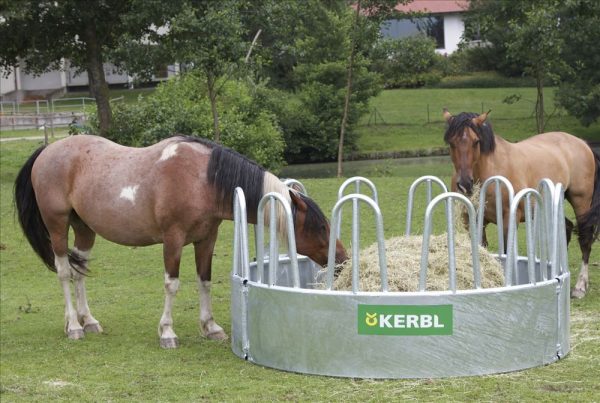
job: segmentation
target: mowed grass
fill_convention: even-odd
[[[185,248],[181,269],[181,286],[174,307],[175,330],[181,340],[178,350],[162,350],[158,345],[157,326],[164,303],[161,247],[130,248],[113,244],[98,238],[91,262],[92,275],[87,281],[90,307],[105,329],[102,335],[89,335],[82,341],[68,341],[63,332],[64,301],[56,275],[45,269],[26,241],[14,218],[12,203],[13,184],[16,172],[39,143],[20,141],[0,144],[0,359],[0,398],[2,402],[25,401],[277,401],[281,400],[306,401],[460,401],[473,400],[496,401],[594,401],[600,396],[600,343],[600,247],[596,243],[591,260],[591,291],[584,300],[571,301],[571,351],[565,359],[548,366],[506,374],[446,379],[390,380],[346,379],[288,373],[261,367],[239,359],[231,352],[229,342],[216,342],[200,337],[198,329],[198,301],[192,249]],[[420,174],[440,175],[448,182],[451,166],[440,165],[421,173],[413,170],[414,177],[388,176],[372,178],[378,189],[387,237],[402,234],[408,186]],[[232,256],[232,224],[226,221],[221,227],[213,261],[213,303],[215,318],[229,333],[231,324],[229,279]],[[342,179],[304,180],[309,193],[329,215]],[[360,241],[365,246],[375,240],[369,214],[364,214]],[[581,252],[574,241],[569,247],[569,263],[576,278]],[[414,219],[417,232],[422,226],[422,209]],[[343,235],[347,238],[349,219],[344,219]],[[443,217],[436,215],[436,227],[440,230]],[[423,206],[424,196],[420,193],[415,205]],[[347,351],[360,356],[361,351]]]
[[[442,89],[403,89],[383,91],[380,95],[372,99],[371,106],[372,112],[361,119],[358,129],[358,152],[365,153],[404,150],[429,149],[444,146],[443,137],[446,125],[442,115],[443,108],[447,107],[451,113],[470,112],[481,113],[492,109],[489,118],[495,133],[510,141],[520,141],[536,134],[535,119],[533,113],[536,94],[535,88],[520,87],[516,88]],[[545,131],[562,131],[570,133],[587,140],[600,141],[600,122],[585,128],[574,117],[567,115],[564,110],[554,110],[554,88],[546,88],[545,93],[546,114],[553,114],[548,120]],[[513,94],[519,94],[522,99],[510,105],[502,101]]]

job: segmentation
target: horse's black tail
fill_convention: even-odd
[[[42,146],[36,150],[26,162],[19,172],[16,179],[14,188],[15,198],[15,203],[19,221],[25,235],[34,250],[50,270],[56,272],[54,257],[54,253],[52,249],[48,230],[43,221],[36,198],[31,179],[32,169],[35,161],[46,147]]]
[[[596,152],[592,150],[595,162],[595,174],[594,187],[590,209],[585,213],[578,217],[579,229],[579,233],[582,234],[587,232],[592,234],[592,239],[589,241],[592,242],[598,239],[600,235],[600,155]]]

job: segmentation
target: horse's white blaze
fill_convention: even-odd
[[[125,199],[135,204],[136,193],[139,187],[139,185],[134,185],[136,186],[129,186],[122,188],[120,195],[120,198]]]
[[[169,145],[163,149],[161,156],[159,160],[160,161],[164,161],[169,159],[177,155],[177,149],[179,144],[177,143],[178,144],[173,144]]]

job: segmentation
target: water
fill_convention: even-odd
[[[423,175],[450,176],[453,172],[453,168],[449,156],[434,156],[430,157],[405,158],[372,160],[349,161],[343,163],[343,176],[347,177],[356,176],[374,177],[387,176],[416,177]],[[328,178],[337,176],[337,162],[330,162],[326,163],[297,164],[284,167],[279,176],[284,177],[300,179],[307,178]]]

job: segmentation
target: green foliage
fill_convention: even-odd
[[[198,136],[212,139],[214,135],[210,104],[206,94],[205,80],[200,73],[188,73],[179,76],[159,85],[153,94],[145,98],[140,97],[138,103],[114,105],[114,124],[108,138],[125,145],[146,146],[176,134]],[[219,102],[221,113],[221,140],[224,145],[232,148],[254,160],[271,170],[278,170],[283,164],[283,154],[284,144],[281,131],[277,125],[275,117],[270,112],[257,108],[247,85],[242,82],[232,80],[224,85]]]
[[[561,75],[561,82],[557,95],[559,103],[571,114],[579,119],[581,123],[587,126],[597,121],[600,116],[600,41],[600,2],[592,0],[565,1],[561,12],[561,32],[566,42],[561,57],[568,67],[565,73]]]
[[[259,103],[273,112],[277,117],[285,137],[286,148],[285,155],[288,162],[324,161],[335,159],[337,152],[339,131],[345,94],[345,80],[346,64],[342,61],[311,65],[303,65],[298,67],[296,74],[303,76],[303,84],[293,93],[275,89],[260,89]],[[359,64],[355,69],[353,90],[348,117],[348,123],[345,142],[345,150],[355,150],[357,138],[355,128],[360,118],[368,109],[368,100],[379,92],[378,75],[368,72],[365,66]]]
[[[377,43],[372,55],[374,60],[373,70],[381,74],[386,88],[395,88],[404,87],[413,88],[437,83],[441,78],[441,73],[435,69],[442,57],[435,53],[436,45],[433,39],[423,35],[418,35],[400,39],[382,39]]]

